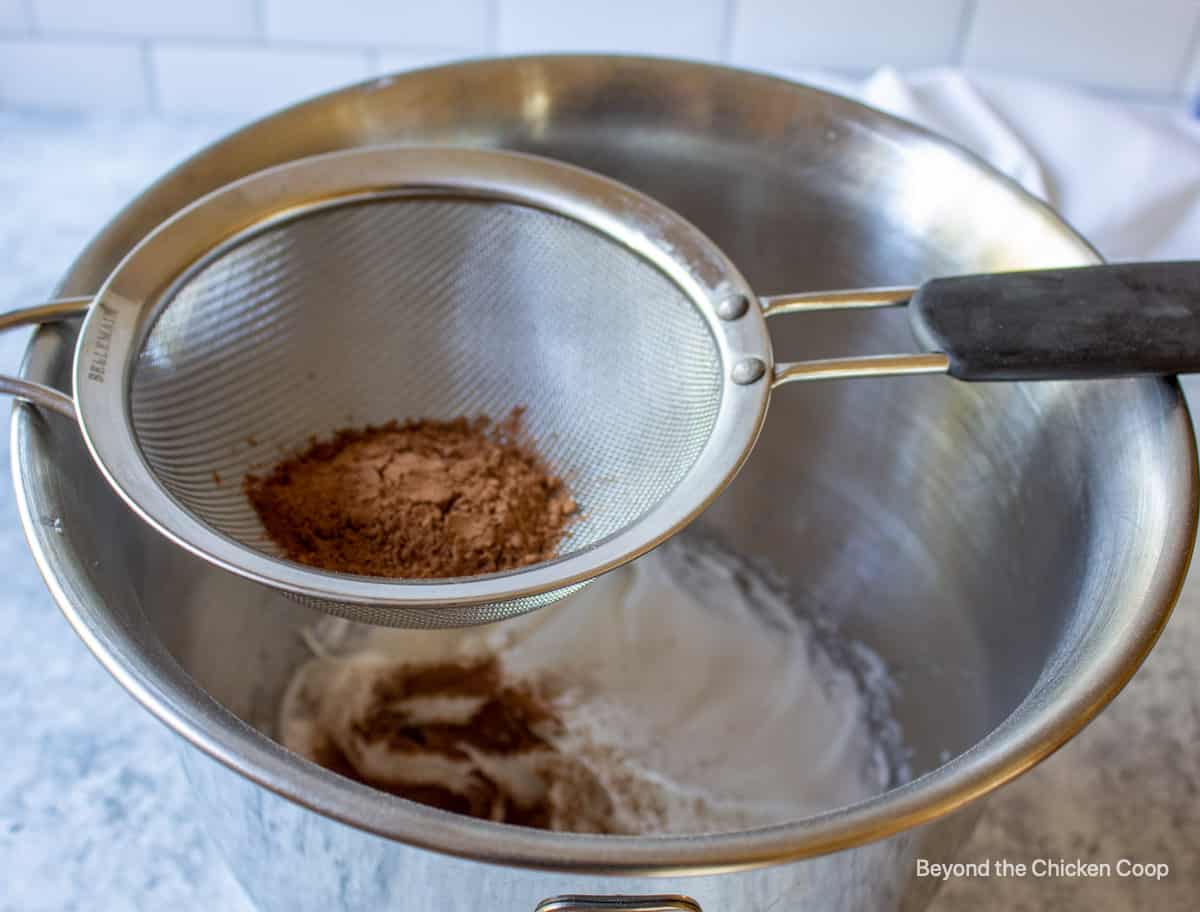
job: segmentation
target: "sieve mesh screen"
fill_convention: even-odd
[[[198,519],[243,544],[279,556],[242,491],[242,479],[336,429],[411,417],[443,419],[482,413],[500,419],[516,406],[527,407],[525,428],[549,464],[566,479],[582,511],[559,550],[566,557],[636,522],[679,483],[705,448],[723,395],[720,353],[704,318],[683,290],[643,258],[593,229],[560,215],[516,204],[460,198],[393,197],[320,209],[277,224],[231,246],[192,271],[161,304],[137,355],[129,390],[133,429],[144,458],[161,485]]]

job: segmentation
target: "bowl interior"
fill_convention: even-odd
[[[1173,382],[1109,381],[1088,384],[976,385],[926,378],[793,385],[775,392],[763,437],[741,475],[701,522],[785,576],[798,604],[879,653],[897,684],[893,703],[919,775],[966,753],[1022,706],[1031,713],[1071,676],[1089,674],[1161,621],[1193,524],[1191,428]],[[1095,259],[1090,249],[1049,212],[964,154],[901,124],[822,93],[734,71],[653,62],[552,61],[471,65],[396,78],[360,106],[324,101],[280,115],[270,124],[281,142],[253,142],[253,130],[228,141],[203,177],[210,187],[272,161],[372,141],[453,142],[500,146],[559,158],[620,179],[674,207],[721,245],[759,293],[912,283],[937,274],[1084,263]],[[76,588],[94,593],[87,621],[115,655],[163,647],[188,676],[223,707],[269,736],[283,680],[306,652],[296,632],[316,618],[310,611],[193,559],[147,530],[105,487],[72,428],[54,420],[26,423],[19,456],[32,513],[70,517],[62,536],[46,533],[51,567],[70,567]],[[913,349],[903,313],[783,317],[771,326],[780,360]],[[151,210],[142,206],[78,263],[71,282],[97,281]],[[45,330],[36,341],[30,372],[64,383],[69,375],[71,331]],[[207,187],[170,180],[157,202],[181,204]],[[182,713],[194,697],[174,695]]]

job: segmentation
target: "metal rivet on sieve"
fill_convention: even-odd
[[[716,309],[717,315],[723,320],[731,321],[738,319],[746,313],[749,303],[747,297],[739,294],[727,298],[720,302]]]
[[[731,374],[731,378],[734,383],[741,385],[746,385],[756,382],[764,375],[766,368],[764,361],[756,357],[749,357],[741,360],[734,365]]]

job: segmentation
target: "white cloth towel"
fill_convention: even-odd
[[[789,71],[781,74],[828,88],[932,129],[969,148],[1059,210],[1107,258],[1115,260],[1200,258],[1200,125],[1182,113],[1118,103],[1085,92],[1022,79],[941,69],[902,74],[884,68],[860,84],[819,73]]]

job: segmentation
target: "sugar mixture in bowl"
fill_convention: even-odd
[[[865,799],[908,777],[898,726],[886,720],[890,684],[879,660],[860,647],[836,659],[813,624],[799,615],[768,577],[697,535],[687,535],[600,579],[557,605],[489,627],[434,631],[378,629],[327,618],[308,633],[315,657],[295,672],[279,709],[279,735],[285,746],[335,771],[394,794],[471,816],[562,831],[640,835],[718,832],[785,822]]]

